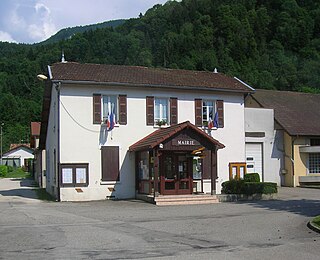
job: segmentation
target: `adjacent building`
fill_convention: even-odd
[[[301,186],[320,185],[320,95],[304,93],[283,91],[263,90],[256,90],[256,92],[246,98],[246,107],[251,110],[270,109],[274,110],[274,137],[266,142],[272,142],[272,148],[271,153],[264,156],[274,159],[279,158],[279,171],[275,174],[279,174],[281,185],[294,187]],[[261,130],[254,132],[249,138],[262,139]],[[256,124],[265,129],[265,122],[251,121],[251,123]],[[261,121],[269,117],[266,112],[265,117],[260,117]],[[247,167],[250,165],[247,155]],[[265,176],[271,172],[269,170]],[[267,138],[266,134],[263,138]],[[247,142],[249,137],[247,136]]]

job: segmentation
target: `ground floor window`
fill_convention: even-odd
[[[309,156],[309,173],[312,174],[320,173],[320,153],[310,153]]]
[[[88,186],[89,181],[88,164],[88,163],[79,164],[75,163],[73,164],[61,164],[60,167],[60,183],[62,187],[69,187],[84,186]]]

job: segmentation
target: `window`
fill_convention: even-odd
[[[73,164],[61,164],[60,167],[60,185],[63,187],[68,187],[87,186],[89,185],[88,163],[79,164],[75,163]]]
[[[102,176],[101,180],[104,181],[119,181],[119,147],[117,146],[102,146],[101,149],[102,172]]]
[[[219,100],[215,101],[209,100],[195,99],[195,125],[200,127],[204,126],[208,126],[208,123],[210,119],[214,122],[216,113],[217,113],[216,123],[218,128],[223,128],[224,126],[224,104],[223,100]]]
[[[246,174],[246,163],[242,162],[231,162],[233,163],[229,163],[229,180],[236,179],[243,179],[245,174]]]
[[[203,101],[202,106],[202,125],[204,126],[208,126],[208,122],[214,120],[214,110],[215,112],[214,102],[212,101]]]
[[[310,153],[309,156],[309,173],[312,174],[320,174],[320,153]]]
[[[160,98],[155,98],[154,105],[154,118],[155,124],[163,125],[168,124],[169,124],[168,115],[169,110],[168,107],[168,99]]]
[[[121,125],[126,125],[127,123],[127,96],[125,95],[118,95],[120,96],[113,95],[109,95],[93,94],[93,123],[96,124],[100,124],[106,120],[111,113],[112,112],[115,116],[115,122]]]
[[[111,113],[113,113],[115,116],[116,123],[118,120],[117,121],[118,116],[117,97],[112,95],[108,96],[104,95],[103,97],[102,95],[102,119],[104,123],[108,118]]]
[[[317,138],[315,139],[311,139],[310,141],[310,145],[313,146],[320,146],[320,137],[319,139]]]
[[[178,120],[177,112],[178,112],[177,102],[177,98],[175,98],[171,97],[170,99],[166,98],[157,98],[148,96],[147,98],[146,96],[146,117],[147,125],[160,125],[158,126],[171,124],[177,124]]]

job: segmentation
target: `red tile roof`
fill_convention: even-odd
[[[197,71],[170,69],[151,68],[135,66],[112,65],[98,64],[83,64],[72,62],[67,62],[63,63],[56,63],[50,66],[52,76],[52,80],[61,81],[82,81],[102,83],[131,85],[138,86],[168,87],[175,88],[210,89],[241,92],[252,92],[252,89],[242,82],[234,78],[225,75],[221,73],[217,73],[205,71]]]
[[[204,132],[192,124],[188,121],[182,123],[165,128],[161,128],[145,137],[129,147],[129,151],[136,151],[149,150],[154,148],[166,140],[187,128],[191,129],[204,138],[215,145],[219,149],[224,148],[225,146]]]
[[[274,109],[275,120],[287,131],[289,135],[306,136],[320,136],[320,94],[313,94],[297,92],[264,90],[257,90],[252,96],[262,107]]]

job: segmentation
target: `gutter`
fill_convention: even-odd
[[[57,150],[56,154],[57,158],[57,200],[60,201],[61,201],[60,190],[60,153],[60,94],[61,82],[57,82],[59,83],[55,85],[55,87],[57,91],[57,130]]]
[[[224,92],[239,93],[250,93],[254,91],[255,90],[248,85],[240,81],[243,84],[251,89],[252,91],[241,90],[237,90],[218,88],[201,87],[187,86],[173,86],[165,85],[145,84],[129,83],[109,82],[86,81],[65,80],[53,80],[53,82],[60,82],[64,84],[70,84],[89,85],[87,84],[96,85],[114,86],[135,87],[162,88],[173,89],[194,90],[218,91]]]

